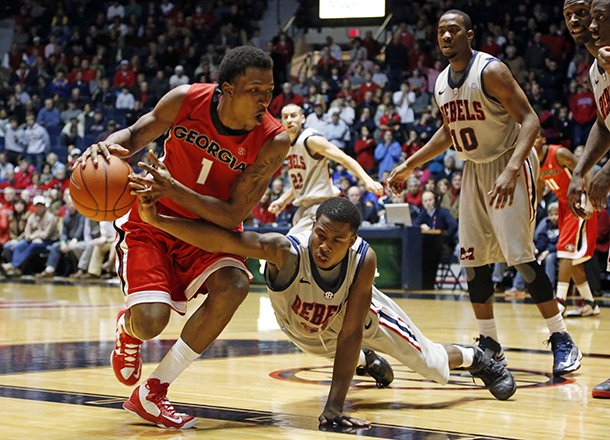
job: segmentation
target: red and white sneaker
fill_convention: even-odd
[[[592,391],[592,396],[595,398],[599,398],[610,399],[610,378],[594,387]]]
[[[123,407],[126,410],[162,428],[185,429],[191,428],[195,423],[196,419],[193,416],[177,412],[167,398],[168,383],[160,383],[159,379],[149,379],[135,389],[129,399],[124,402]]]
[[[117,321],[115,337],[115,347],[111,355],[111,362],[115,376],[122,383],[129,386],[136,384],[140,378],[142,366],[140,354],[140,349],[143,341],[126,333],[125,328],[125,313],[127,309],[122,309],[117,316]]]

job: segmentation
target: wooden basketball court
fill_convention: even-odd
[[[346,401],[353,415],[374,421],[373,428],[352,433],[319,432],[317,421],[327,395],[332,365],[328,360],[299,353],[277,327],[269,301],[262,288],[254,288],[218,341],[170,387],[169,399],[183,410],[199,417],[195,428],[187,431],[169,431],[148,425],[120,408],[132,390],[116,381],[108,361],[114,342],[115,315],[123,303],[118,286],[20,283],[0,283],[0,428],[1,439],[197,439],[289,439],[352,438],[356,435],[373,438],[412,439],[601,439],[610,437],[610,400],[592,399],[590,392],[594,385],[610,376],[610,311],[607,301],[600,317],[568,320],[568,328],[584,355],[581,370],[558,381],[551,378],[552,357],[544,342],[548,332],[534,305],[499,298],[496,308],[500,337],[519,387],[514,397],[502,403],[474,383],[467,373],[453,373],[451,383],[444,387],[424,380],[393,360],[396,379],[390,389],[377,389],[369,378],[357,377]],[[438,291],[416,294],[391,294],[430,338],[442,342],[471,343],[477,332],[470,305],[463,293]],[[185,319],[175,314],[160,339],[144,343],[144,377],[150,373],[178,335]],[[200,298],[188,306],[193,310],[202,302]]]

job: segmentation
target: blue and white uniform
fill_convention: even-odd
[[[314,264],[308,245],[310,233],[288,236],[292,244],[292,251],[296,258],[296,264],[290,266],[291,274],[282,274],[282,278],[287,280],[282,287],[271,281],[267,271],[266,278],[270,300],[280,327],[293,343],[306,353],[334,358],[338,335],[341,330],[351,287],[356,278],[369,246],[362,238],[358,238],[337,270],[338,274],[331,282],[321,274]],[[401,308],[388,297],[373,286],[372,302],[364,324],[363,347],[388,354],[421,375],[442,384],[447,383],[449,377],[448,356],[444,346],[427,339]]]

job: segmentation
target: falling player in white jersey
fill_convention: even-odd
[[[281,110],[281,122],[290,137],[291,145],[287,158],[288,164],[288,172],[291,188],[278,199],[271,204],[268,209],[271,213],[278,214],[291,203],[299,208],[293,218],[293,225],[288,234],[310,231],[315,219],[316,210],[320,203],[329,198],[337,196],[340,192],[338,188],[333,185],[329,169],[330,160],[341,164],[363,182],[368,190],[379,196],[383,195],[383,186],[371,178],[355,159],[347,155],[340,149],[329,141],[318,131],[312,128],[302,129],[305,119],[302,107],[290,103]]]
[[[535,185],[538,177],[539,165],[536,153],[532,148],[539,126],[538,118],[506,65],[490,55],[471,49],[474,33],[470,17],[460,10],[449,10],[440,17],[437,30],[438,43],[444,56],[449,59],[449,65],[439,76],[436,82],[434,95],[443,117],[443,126],[434,134],[429,142],[405,162],[393,170],[389,178],[389,184],[394,191],[400,192],[405,181],[417,167],[432,159],[453,145],[460,159],[465,161],[461,193],[459,235],[461,264],[466,268],[470,298],[480,333],[480,346],[495,352],[498,360],[506,362],[498,339],[493,307],[493,284],[491,276],[491,264],[504,261],[516,267],[527,283],[532,297],[547,324],[554,358],[553,374],[563,375],[579,368],[582,355],[570,337],[554,297],[551,282],[534,257],[533,230],[536,202]]]
[[[305,352],[334,359],[331,387],[325,407],[318,419],[322,425],[330,424],[341,427],[369,427],[370,422],[344,414],[344,403],[356,366],[361,345],[387,353],[421,375],[442,384],[447,384],[451,368],[464,367],[475,377],[480,378],[496,399],[505,400],[511,397],[516,389],[514,378],[493,356],[477,347],[435,343],[424,336],[401,308],[388,297],[373,286],[376,269],[376,253],[356,234],[361,222],[360,212],[348,199],[334,197],[323,202],[318,208],[313,228],[306,233],[293,236],[274,233],[261,234],[254,232],[229,232],[210,223],[181,219],[158,214],[155,204],[141,199],[138,205],[141,217],[151,224],[186,242],[212,252],[231,252],[250,257],[267,260],[266,279],[270,299],[279,325],[292,342]]]

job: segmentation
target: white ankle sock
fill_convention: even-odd
[[[171,383],[194,361],[201,355],[192,350],[181,338],[179,338],[162,360],[150,377],[159,379],[161,383]]]
[[[360,349],[358,364],[356,365],[361,366],[366,366],[366,358],[364,352],[361,350]]]
[[[585,282],[581,284],[576,286],[578,290],[585,300],[589,301],[593,301],[593,296],[589,285],[587,281],[585,281]]]
[[[561,313],[560,313],[550,318],[545,319],[546,324],[551,334],[558,332],[566,332],[567,330],[566,326]]]
[[[458,366],[468,368],[472,366],[474,359],[474,352],[475,354],[474,348],[470,347],[465,347],[457,345],[453,345],[462,353],[462,363]]]
[[[557,293],[556,297],[560,299],[565,301],[566,300],[569,288],[569,282],[565,282],[559,281],[557,284]]]
[[[493,339],[497,342],[498,341],[497,330],[494,317],[490,319],[477,319],[477,324],[479,329],[479,333],[483,336],[491,337]]]

